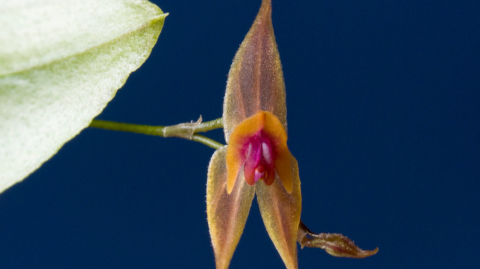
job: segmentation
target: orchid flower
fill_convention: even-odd
[[[225,137],[227,145],[216,150],[211,159],[208,170],[207,197],[207,209],[208,221],[217,269],[227,269],[244,228],[255,193],[256,194],[264,224],[271,239],[288,269],[298,268],[296,241],[303,246],[324,248],[330,255],[359,258],[373,255],[378,250],[364,251],[355,246],[351,240],[339,234],[314,234],[300,221],[301,207],[301,198],[300,181],[297,162],[287,147],[286,97],[281,64],[274,35],[271,17],[271,0],[263,0],[258,15],[236,54],[228,76],[223,112],[223,121]]]

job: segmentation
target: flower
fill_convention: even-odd
[[[290,153],[286,144],[287,140],[285,90],[281,65],[273,31],[271,16],[271,0],[264,0],[255,21],[235,56],[228,77],[223,116],[225,136],[228,145],[216,151],[212,157],[209,167],[207,189],[207,211],[209,227],[216,260],[217,269],[227,268],[243,231],[253,198],[256,192],[262,217],[271,238],[288,268],[297,268],[296,241],[300,221],[301,201],[300,182],[296,160]]]
[[[263,0],[258,15],[236,54],[229,72],[223,110],[223,118],[225,137],[228,145],[216,150],[211,159],[208,170],[207,195],[207,216],[217,269],[227,269],[244,228],[255,193],[259,204],[261,215],[269,235],[288,269],[298,269],[296,240],[303,246],[325,248],[331,255],[353,257],[367,257],[373,252],[363,252],[347,238],[338,234],[314,234],[300,221],[301,205],[300,181],[297,162],[287,147],[287,133],[285,88],[279,54],[275,40],[271,18],[271,0]]]

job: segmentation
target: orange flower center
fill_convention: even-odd
[[[247,184],[251,185],[255,184],[258,180],[263,179],[266,184],[271,186],[277,173],[288,193],[291,193],[293,186],[291,163],[291,154],[286,144],[287,138],[286,132],[283,125],[277,117],[270,112],[264,111],[258,111],[256,114],[244,120],[234,128],[229,138],[229,142],[227,152],[227,193],[231,193],[234,187],[240,169],[243,169]]]

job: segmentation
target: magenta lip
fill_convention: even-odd
[[[273,182],[272,176],[275,172],[273,151],[272,144],[269,138],[265,135],[263,131],[259,131],[253,136],[248,138],[245,142],[245,147],[244,154],[245,158],[244,165],[244,169],[245,179],[248,184],[251,185],[255,184],[258,180],[262,179],[266,180],[268,177],[269,183]]]

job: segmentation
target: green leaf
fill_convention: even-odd
[[[129,74],[141,66],[148,57],[160,34],[166,15],[156,5],[144,0],[0,0],[0,193],[12,185],[26,177],[57,152],[61,146],[89,125],[92,119],[100,113],[126,80]]]

